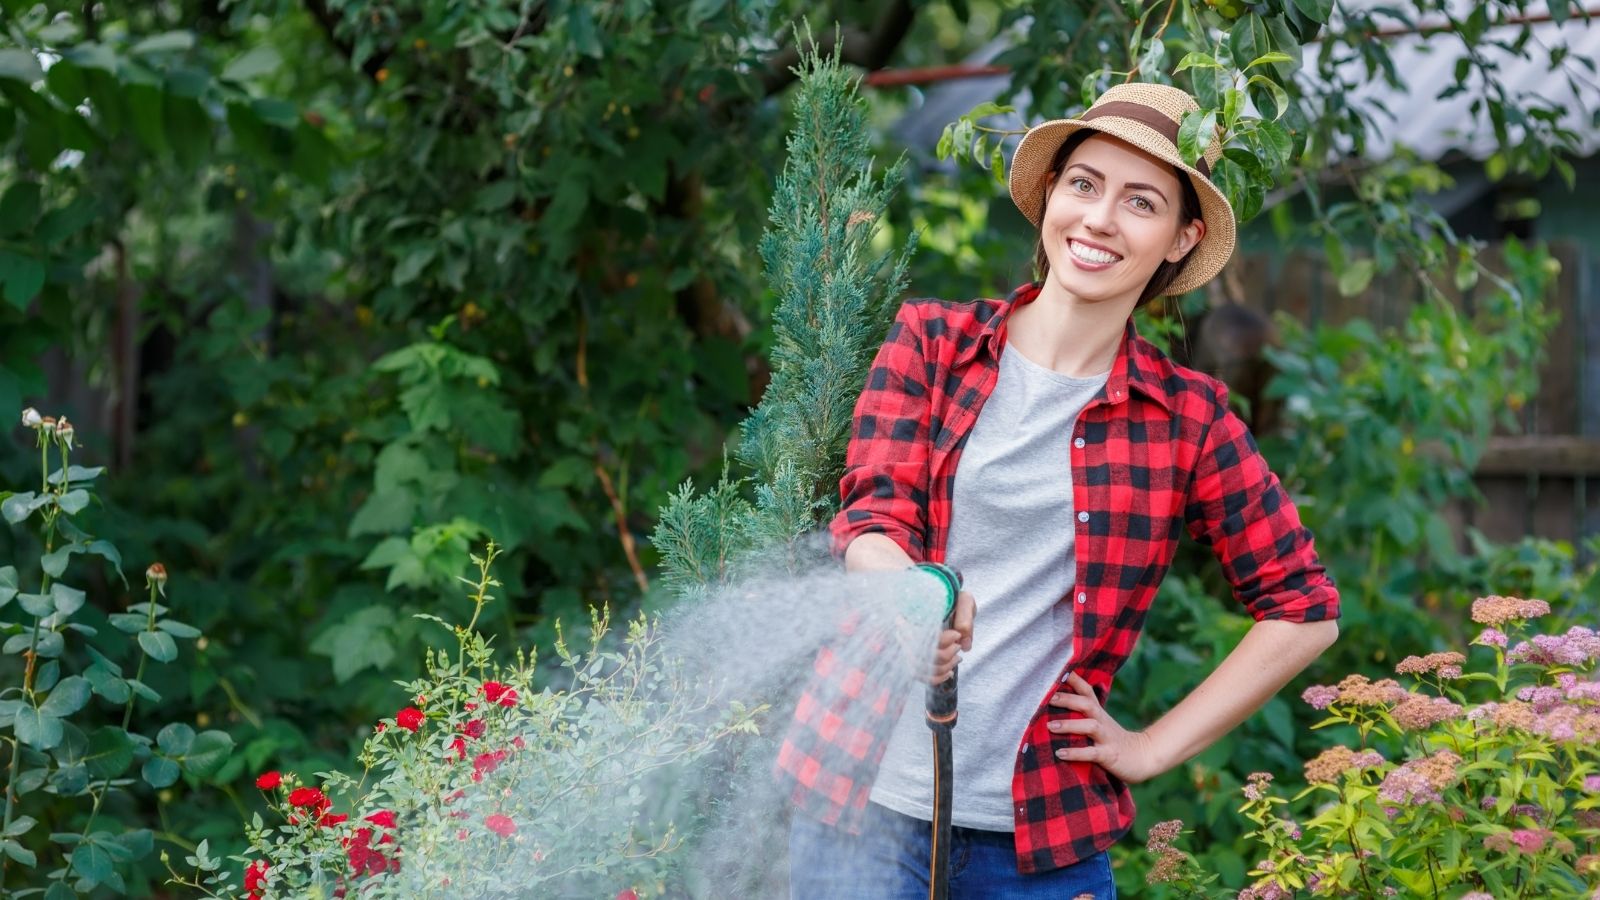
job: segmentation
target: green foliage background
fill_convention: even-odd
[[[1025,35],[1000,59],[1034,98],[1033,117],[1060,115],[1129,73],[1190,87],[1207,107],[1185,134],[1221,122],[1234,138],[1217,178],[1248,214],[1276,187],[1295,186],[1314,212],[1293,234],[1321,242],[1356,293],[1377,273],[1408,267],[1438,283],[1492,276],[1419,198],[1442,179],[1430,162],[1408,158],[1327,178],[1328,147],[1362,145],[1372,113],[1342,102],[1352,84],[1294,79],[1354,53],[1375,79],[1404,84],[1371,32],[1390,21],[1355,9],[1330,26],[1327,0],[1276,0],[1226,9],[1201,3],[795,2],[791,0],[474,0],[238,0],[77,4],[3,1],[0,62],[0,417],[28,403],[73,416],[89,459],[112,467],[104,506],[87,514],[134,567],[165,561],[172,605],[207,634],[187,664],[159,674],[166,715],[229,730],[238,748],[222,772],[118,815],[154,825],[162,847],[236,843],[257,770],[347,768],[367,728],[405,701],[393,684],[418,674],[424,637],[411,612],[461,617],[453,583],[473,544],[492,537],[508,550],[499,570],[508,600],[486,625],[506,644],[548,643],[555,618],[586,622],[589,606],[658,604],[655,517],[682,481],[713,485],[734,453],[767,477],[797,459],[807,467],[790,500],[826,484],[829,451],[778,452],[732,430],[767,387],[769,354],[808,352],[770,316],[792,284],[763,280],[761,236],[785,146],[796,21],[807,15],[826,46],[842,35],[845,61],[866,67],[951,63],[1005,28]],[[1552,273],[1539,248],[1527,249],[1473,322],[1433,302],[1393,334],[1358,325],[1286,336],[1276,391],[1308,400],[1272,454],[1346,591],[1347,635],[1314,676],[1382,666],[1455,633],[1463,602],[1488,589],[1594,602],[1597,584],[1569,547],[1480,548],[1466,557],[1440,538],[1442,502],[1471,493],[1469,472],[1503,397],[1527,392],[1548,322],[1536,303]],[[967,164],[919,174],[888,205],[875,253],[889,258],[915,227],[923,236],[908,277],[916,294],[1001,293],[1019,279],[1032,242],[988,216],[993,174]],[[1231,808],[1249,770],[1291,771],[1320,744],[1287,696],[1197,761],[1139,790],[1144,819],[1181,817],[1203,829],[1219,872],[1243,872]],[[1120,681],[1123,722],[1148,723],[1215,664],[1247,626],[1201,557],[1168,580],[1163,608]],[[1520,1],[1476,5],[1438,39],[1462,88],[1485,91],[1483,115],[1502,143],[1489,172],[1570,178],[1571,136],[1539,100],[1482,88],[1491,24],[1526,12]],[[953,126],[946,154],[989,162],[997,141],[980,109]],[[0,484],[22,484],[30,461],[23,444],[0,449]],[[22,533],[0,533],[0,555],[26,571],[38,554]],[[871,120],[884,126],[913,101],[904,90],[873,94]],[[93,572],[92,602],[111,612],[138,600]],[[1404,14],[1451,18],[1449,3],[1413,0]],[[1397,451],[1407,441],[1444,450],[1426,463]],[[766,525],[777,535],[803,519],[801,503]],[[1135,888],[1140,863],[1130,858],[1120,877]],[[1551,77],[1582,72],[1569,56]]]

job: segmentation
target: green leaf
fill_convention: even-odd
[[[183,639],[198,639],[201,635],[201,631],[193,626],[182,622],[170,619],[165,619],[157,622],[157,627],[176,638]]]
[[[113,872],[113,863],[110,853],[93,843],[82,843],[74,850],[71,857],[72,869],[81,877],[95,884],[103,882],[110,878]]]
[[[170,723],[158,732],[156,741],[159,748],[168,755],[180,757],[187,753],[193,744],[195,733],[191,727],[182,723]]]
[[[241,83],[272,73],[282,64],[282,57],[271,44],[259,44],[233,60],[224,69],[220,76],[223,80]]]
[[[24,311],[43,286],[46,273],[44,264],[39,259],[6,249],[0,251],[0,281],[3,285],[3,298],[19,311]]]
[[[432,244],[414,244],[409,246],[397,262],[392,277],[392,284],[396,287],[402,287],[416,280],[436,256],[437,246]]]
[[[410,530],[413,525],[417,501],[413,491],[404,487],[375,490],[357,511],[349,526],[348,534],[353,537],[365,534],[379,534]]]
[[[1289,109],[1289,96],[1286,90],[1275,81],[1263,75],[1250,76],[1247,82],[1247,87],[1251,92],[1251,98],[1259,108],[1264,106],[1262,101],[1264,96],[1270,98],[1274,107],[1273,121],[1282,118]]]
[[[1178,147],[1185,161],[1192,165],[1202,157],[1205,150],[1215,138],[1217,118],[1217,112],[1213,110],[1194,110],[1185,114],[1179,133]]]
[[[1376,271],[1376,262],[1371,258],[1362,258],[1351,261],[1340,273],[1338,277],[1337,288],[1343,296],[1353,296],[1364,291],[1370,283]]]
[[[17,711],[13,726],[17,739],[39,750],[50,750],[61,742],[63,734],[62,723],[58,718],[44,714],[39,710],[25,704]]]
[[[71,555],[82,550],[82,545],[76,544],[66,544],[50,553],[46,554],[40,558],[40,565],[44,572],[54,578],[59,578],[65,571],[69,562]]]
[[[79,895],[63,881],[54,881],[46,892],[44,896],[43,900],[77,900]]]
[[[1266,24],[1262,17],[1253,13],[1248,13],[1237,20],[1231,29],[1229,35],[1229,45],[1235,65],[1240,65],[1243,61],[1256,59],[1272,51],[1271,41]]]
[[[30,831],[37,822],[32,817],[24,815],[19,817],[12,822],[10,826],[5,829],[4,836],[9,837],[18,837]]]
[[[385,605],[374,605],[363,608],[322,633],[310,645],[311,652],[331,658],[335,679],[341,684],[366,668],[382,669],[395,659],[396,651],[392,638],[395,616],[392,607]]]
[[[602,57],[603,51],[597,27],[588,3],[576,3],[570,7],[568,27],[573,48],[579,53],[598,59]],[[701,0],[697,0],[696,4],[691,6],[691,17],[696,6],[703,9],[707,4]],[[696,23],[691,21],[691,28]],[[718,8],[722,3],[717,3]]]
[[[219,730],[207,730],[197,735],[184,761],[184,768],[197,777],[208,778],[216,774],[227,760],[233,750],[234,742],[230,735]]]
[[[160,631],[145,631],[138,634],[138,642],[143,652],[151,658],[162,663],[167,663],[176,659],[178,653],[176,644],[171,635]]]
[[[1333,0],[1293,0],[1294,6],[1308,18],[1323,24],[1327,23],[1333,7]]]
[[[19,592],[19,585],[17,571],[14,566],[0,566],[0,608],[10,602]]]
[[[1191,51],[1184,56],[1174,70],[1174,74],[1193,68],[1222,69],[1221,65],[1211,54],[1200,51]]]
[[[10,236],[31,231],[40,213],[40,187],[38,183],[30,181],[15,181],[0,198],[0,235]]]
[[[182,31],[170,31],[143,39],[133,45],[130,49],[132,53],[141,55],[182,52],[189,50],[194,46],[195,40],[193,33]]]
[[[18,601],[23,610],[34,617],[41,618],[46,617],[55,612],[55,604],[53,596],[48,594],[41,594],[23,593],[18,595]]]
[[[1256,58],[1249,63],[1244,69],[1247,70],[1260,65],[1282,63],[1293,63],[1293,57],[1280,51],[1274,51]]]
[[[96,730],[90,739],[87,753],[83,761],[94,779],[109,779],[119,777],[133,763],[134,753],[132,742],[124,730],[114,726],[106,726]]]
[[[88,506],[90,495],[85,489],[74,489],[59,498],[58,503],[62,510],[71,516],[79,512]]]
[[[69,676],[58,683],[39,708],[39,714],[60,718],[64,718],[75,713],[86,705],[91,695],[91,687],[85,679],[79,676]]]
[[[0,850],[3,850],[4,854],[20,864],[30,867],[35,867],[38,863],[34,852],[23,847],[16,840],[6,839],[0,842]]]
[[[141,768],[141,777],[151,786],[158,789],[168,787],[177,781],[181,771],[179,765],[171,759],[159,756],[154,756],[144,762]]]
[[[51,586],[51,593],[54,599],[57,613],[63,617],[70,616],[79,610],[86,603],[86,594],[82,590],[57,582]]]
[[[43,78],[43,71],[36,56],[30,50],[19,48],[0,49],[0,78],[21,82],[26,85],[31,85]]]
[[[112,625],[120,631],[129,634],[136,634],[147,630],[149,623],[149,619],[147,615],[128,613],[115,613],[109,615],[108,619]]]
[[[58,468],[48,476],[49,485],[61,485],[64,478],[74,483],[85,483],[93,480],[105,471],[105,467],[98,466],[94,467],[84,467],[72,464],[64,471]]]
[[[85,670],[84,677],[90,684],[93,691],[112,703],[119,704],[125,703],[131,694],[125,681],[102,665],[97,663]]]

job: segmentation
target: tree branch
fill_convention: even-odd
[[[915,9],[911,0],[892,0],[870,33],[853,29],[826,35],[816,42],[819,55],[830,55],[842,41],[840,55],[843,62],[869,70],[881,69],[890,59],[908,34],[915,17]],[[768,59],[762,82],[765,95],[769,96],[780,91],[797,78],[793,70],[800,60],[801,51],[798,46],[790,46],[779,51]]]

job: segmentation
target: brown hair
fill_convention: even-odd
[[[1162,294],[1178,278],[1191,255],[1186,255],[1176,262],[1162,261],[1143,290],[1135,307],[1142,306]],[[1043,189],[1048,197],[1067,160],[1074,151],[1091,136],[1100,132],[1087,128],[1082,128],[1067,137],[1056,152],[1047,171]],[[1187,173],[1176,167],[1172,167],[1180,184],[1180,227],[1203,217],[1199,196]],[[1041,212],[1041,225],[1036,240],[1034,263],[1035,278],[1042,281],[1049,273],[1050,268],[1044,245],[1042,229],[1043,216]]]

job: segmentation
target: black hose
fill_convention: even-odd
[[[957,669],[953,669],[942,683],[929,685],[926,692],[926,720],[931,732],[933,746],[934,784],[930,857],[930,900],[949,900],[949,856],[952,826],[953,785],[952,732],[957,720]],[[962,582],[959,572],[950,567],[935,563],[923,563],[920,567],[928,570],[945,582],[948,592],[944,627],[949,628],[953,619],[955,604]]]

